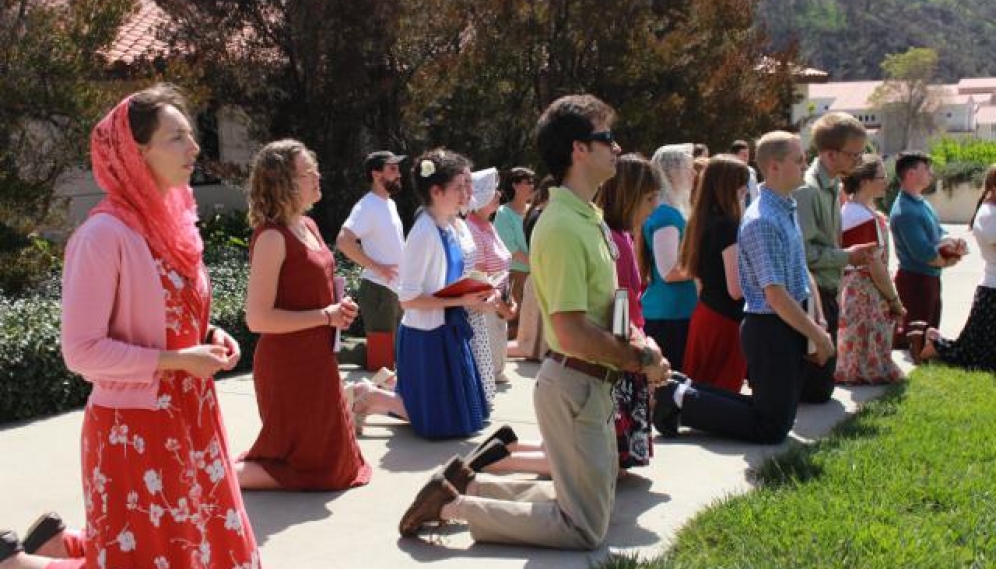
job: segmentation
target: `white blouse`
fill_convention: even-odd
[[[414,299],[422,295],[430,295],[446,286],[446,255],[436,224],[430,215],[423,212],[417,218],[406,239],[399,274],[399,286],[398,293],[399,301],[404,302]],[[422,330],[431,330],[442,326],[445,321],[445,309],[405,309],[401,325]],[[474,242],[463,220],[455,219],[453,223],[443,230],[451,232],[463,251],[465,260],[474,252]],[[468,269],[465,261],[465,274]]]
[[[985,262],[983,277],[980,285],[989,288],[996,288],[996,205],[989,203],[983,203],[977,213],[972,229],[973,234],[978,244],[980,254]]]

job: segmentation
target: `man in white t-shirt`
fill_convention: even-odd
[[[735,156],[741,161],[748,166],[749,171],[748,190],[745,200],[745,207],[758,199],[758,188],[757,175],[755,169],[750,164],[751,152],[749,143],[743,140],[736,140],[731,144],[730,153]]]
[[[364,170],[371,189],[354,205],[336,240],[336,247],[354,262],[364,268],[357,298],[367,338],[367,368],[373,370],[383,367],[393,367],[393,336],[403,314],[397,297],[398,271],[404,242],[402,222],[391,196],[402,190],[400,164],[407,157],[387,151],[377,151],[369,154],[364,161]]]

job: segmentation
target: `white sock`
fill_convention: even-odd
[[[675,403],[678,408],[681,409],[683,405],[683,399],[687,390],[691,383],[689,380],[688,382],[680,382],[674,392],[673,397]]]

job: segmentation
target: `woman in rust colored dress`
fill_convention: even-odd
[[[350,298],[335,299],[333,280],[335,266],[333,256],[323,240],[314,222],[303,214],[321,198],[316,158],[302,143],[290,139],[270,143],[256,155],[250,179],[249,216],[254,229],[251,246],[251,264],[247,303],[248,328],[261,335],[254,357],[254,384],[263,427],[253,447],[235,464],[241,487],[248,489],[338,490],[368,483],[372,472],[358,448],[333,348],[337,328],[347,328],[359,311]]]

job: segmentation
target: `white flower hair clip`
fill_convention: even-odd
[[[436,171],[435,164],[431,160],[425,159],[420,163],[420,177],[427,178],[433,175]]]

